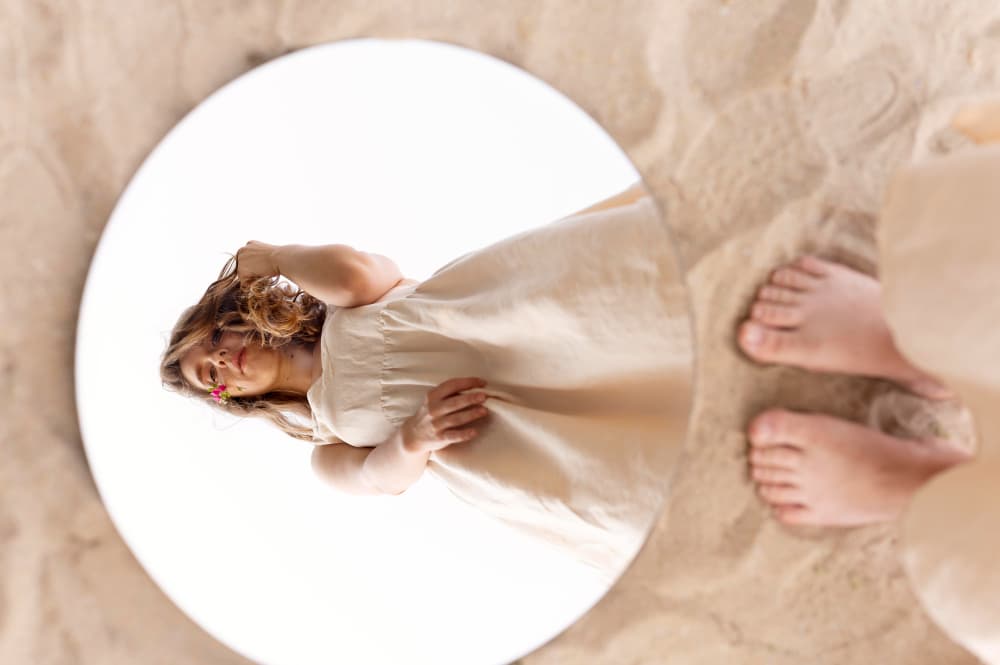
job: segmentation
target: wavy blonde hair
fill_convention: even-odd
[[[184,311],[172,331],[160,365],[161,381],[167,389],[202,400],[215,407],[236,415],[267,418],[287,434],[297,439],[314,441],[312,428],[297,421],[299,417],[311,420],[312,413],[305,396],[285,391],[275,391],[254,397],[233,396],[224,404],[216,403],[207,392],[190,384],[181,372],[180,361],[192,349],[221,332],[241,333],[247,343],[257,342],[268,348],[279,348],[289,344],[315,345],[318,341],[326,314],[325,304],[277,276],[258,278],[242,285],[238,279],[236,257],[231,257],[223,267],[217,280],[208,287],[198,303]]]

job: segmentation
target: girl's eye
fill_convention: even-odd
[[[211,338],[211,342],[212,346],[216,346],[220,343],[222,335],[221,329],[216,329],[213,333]]]

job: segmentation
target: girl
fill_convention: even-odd
[[[689,353],[686,305],[667,234],[650,197],[639,186],[559,222],[508,239],[455,260],[421,283],[405,279],[391,259],[343,246],[275,246],[251,241],[238,252],[196,305],[183,314],[173,332],[160,369],[165,385],[237,414],[266,417],[289,435],[318,444],[311,461],[318,476],[343,491],[358,494],[399,494],[427,471],[442,480],[456,496],[602,570],[609,579],[621,571],[638,549],[659,506],[665,475],[686,418]]]

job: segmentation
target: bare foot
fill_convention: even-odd
[[[917,394],[932,399],[950,399],[953,395],[945,386],[909,363],[897,348],[882,313],[880,300],[881,286],[875,279],[846,267],[811,256],[804,256],[772,272],[769,283],[759,289],[748,320],[741,325],[738,336],[739,345],[747,355],[760,362],[793,365],[809,370],[885,378],[897,382]]]
[[[969,459],[970,455],[941,440],[914,441],[897,438],[857,424],[824,415],[804,414],[781,410],[771,410],[758,415],[749,426],[751,475],[760,496],[771,508],[775,517],[783,523],[834,526],[853,526],[893,520],[899,516],[916,490],[936,473]]]

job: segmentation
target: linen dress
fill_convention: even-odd
[[[669,236],[650,196],[630,204],[571,217],[510,238],[452,261],[421,284],[396,287],[376,303],[353,308],[330,309],[321,334],[322,375],[308,392],[317,439],[365,447],[378,445],[417,411],[428,390],[452,377],[477,376],[487,381],[489,419],[476,423],[478,437],[433,453],[426,468],[458,498],[598,569],[609,579],[621,572],[638,550],[659,509],[686,420],[691,355],[686,302]]]

